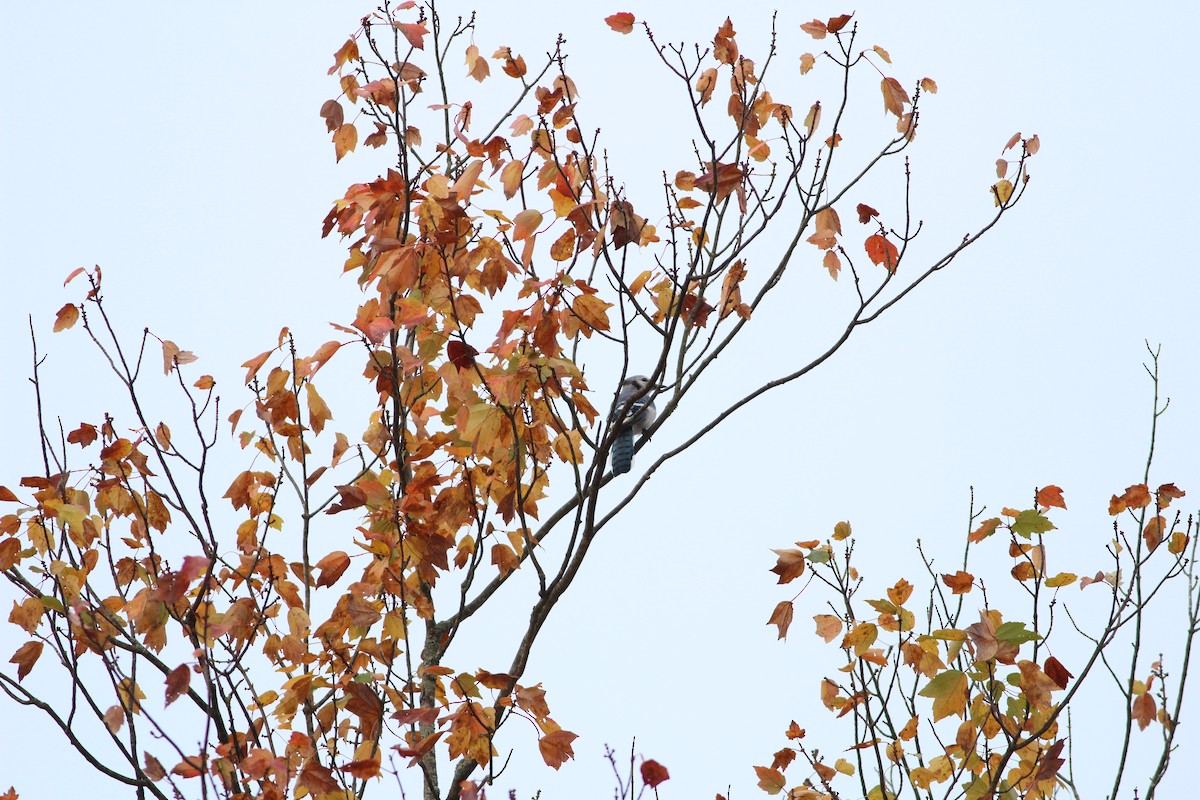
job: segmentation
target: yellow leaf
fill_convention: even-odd
[[[1008,203],[1013,193],[1014,188],[1012,183],[1007,180],[1002,180],[991,187],[991,191],[994,197],[995,204],[998,208]]]

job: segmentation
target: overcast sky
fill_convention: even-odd
[[[905,84],[928,74],[940,88],[925,106],[913,156],[916,214],[926,222],[923,245],[931,255],[987,219],[994,161],[1013,132],[1041,136],[1028,197],[981,244],[853,341],[828,365],[733,418],[661,475],[605,537],[539,643],[528,677],[544,682],[556,720],[579,735],[576,761],[555,774],[519,756],[503,786],[549,798],[611,795],[602,746],[637,749],[671,769],[663,797],[757,796],[752,765],[769,763],[791,718],[807,728],[814,744],[835,725],[817,703],[818,682],[837,667],[837,652],[812,637],[810,617],[829,599],[812,587],[798,600],[796,625],[785,644],[764,624],[774,603],[792,594],[773,585],[771,548],[828,535],[838,520],[852,520],[867,576],[879,587],[913,572],[916,537],[950,569],[961,550],[971,489],[990,508],[1027,504],[1035,486],[1060,484],[1071,510],[1057,519],[1071,545],[1059,565],[1083,573],[1105,567],[1100,550],[1111,532],[1106,499],[1141,479],[1151,409],[1144,340],[1162,344],[1163,392],[1172,402],[1162,422],[1154,483],[1173,481],[1200,498],[1200,337],[1195,313],[1200,282],[1194,238],[1196,118],[1191,53],[1200,15],[1196,2],[1170,2],[1143,19],[1126,4],[912,4],[865,0],[854,5],[865,43],[885,46]],[[0,13],[3,67],[0,367],[10,380],[0,396],[0,484],[36,469],[27,314],[40,331],[51,408],[70,424],[100,416],[104,396],[80,331],[49,336],[54,311],[82,293],[62,281],[73,268],[101,264],[112,307],[131,337],[145,326],[195,352],[237,400],[238,364],[271,346],[285,324],[313,346],[328,338],[325,322],[351,319],[359,292],[341,273],[344,245],[319,238],[320,221],[347,184],[373,178],[379,162],[354,154],[337,166],[317,109],[337,91],[325,70],[370,3],[196,5],[5,2]],[[612,34],[602,17],[625,9],[649,20],[660,40],[707,41],[729,13],[750,56],[770,27],[770,5],[691,1],[622,4],[487,4],[475,38],[483,53],[508,44],[531,60],[565,32],[571,74],[630,187],[690,162],[679,102],[642,36]],[[823,278],[815,250],[795,291],[768,303],[726,375],[782,371],[824,341],[807,333],[852,287]],[[0,750],[0,789],[15,784],[25,799],[97,789],[92,773],[34,713],[6,708],[6,746]],[[798,67],[799,53],[820,50],[798,24],[852,10],[830,4],[778,16],[782,52],[771,82],[775,98],[805,109],[814,97]],[[664,450],[736,392],[714,380],[693,411],[671,420],[640,459]],[[1082,706],[1075,720],[1099,735],[1076,745],[1077,772],[1110,756],[1102,706]],[[886,131],[877,88],[860,100],[874,131]],[[20,639],[0,626],[0,658],[6,660]],[[994,583],[1012,566],[996,545]],[[1176,765],[1176,787],[1191,765]]]

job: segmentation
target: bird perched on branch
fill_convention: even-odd
[[[655,421],[657,413],[651,392],[658,387],[652,386],[648,377],[641,375],[627,377],[622,383],[610,420],[619,427],[612,451],[612,466],[614,475],[619,475],[629,471],[632,465],[635,437],[643,433]]]

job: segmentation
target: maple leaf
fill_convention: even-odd
[[[339,126],[333,134],[333,142],[335,146],[336,161],[340,161],[347,153],[351,152],[356,149],[358,135],[356,127],[352,124],[349,123]]]
[[[777,794],[785,788],[786,784],[786,780],[782,773],[775,769],[761,766],[755,766],[754,768],[759,780],[757,785],[765,792],[769,794]]]
[[[878,217],[879,212],[870,206],[865,204],[859,203],[856,207],[856,211],[858,215],[858,220],[861,224],[865,224],[869,222],[871,218]]]
[[[423,37],[429,32],[422,23],[398,23],[393,23],[396,29],[400,31],[405,38],[414,49],[424,50]]]
[[[969,682],[967,675],[960,670],[946,670],[934,677],[924,688],[919,691],[919,695],[933,699],[933,716],[935,722],[950,715],[962,715],[966,708]]]
[[[800,25],[801,30],[807,33],[815,39],[823,39],[827,34],[827,27],[825,23],[819,20],[815,19],[810,22]]]
[[[775,607],[767,624],[770,625],[776,625],[778,629],[778,639],[785,639],[793,617],[793,604],[789,601],[781,601]]]
[[[542,737],[538,742],[539,750],[546,764],[557,770],[561,767],[564,762],[574,756],[571,745],[578,735],[565,730],[557,730]]]
[[[628,34],[632,32],[635,21],[635,16],[629,12],[618,12],[605,18],[605,21],[613,31],[623,34]]]
[[[73,304],[68,303],[61,308],[57,314],[55,323],[53,327],[53,332],[57,332],[74,327],[80,316],[80,311],[78,307]]]
[[[29,673],[41,655],[44,644],[40,641],[30,641],[25,643],[15,651],[9,662],[18,665],[18,682],[22,681]]]
[[[185,664],[177,667],[169,673],[165,682],[166,686],[165,695],[165,705],[169,705],[185,693],[186,693],[190,685],[191,673],[191,668]]]
[[[826,29],[828,33],[836,33],[840,31],[849,23],[854,14],[843,14],[827,20]]]
[[[825,614],[818,614],[813,617],[816,624],[816,633],[827,643],[832,642],[842,630],[843,624],[839,618],[833,615]]]
[[[969,573],[960,570],[953,575],[947,574],[940,575],[943,583],[951,589],[953,594],[965,594],[970,592],[973,587],[974,576]]]
[[[738,48],[734,38],[736,34],[732,26],[731,19],[728,17],[714,36],[713,47],[713,57],[722,64],[733,64],[738,61]]]
[[[1062,489],[1057,486],[1051,485],[1038,490],[1036,494],[1036,501],[1037,505],[1045,508],[1056,507],[1066,509],[1067,507],[1063,498]]]
[[[904,105],[912,102],[902,85],[895,78],[885,77],[881,83],[881,90],[884,100],[885,112],[894,114],[897,118],[904,115]]]
[[[640,768],[640,771],[643,782],[652,789],[669,779],[669,773],[666,767],[656,761],[651,759],[643,762]]]
[[[802,75],[807,74],[812,69],[815,64],[815,57],[810,53],[804,53],[800,58],[800,70]]]
[[[894,274],[898,265],[899,255],[897,247],[882,234],[874,234],[865,241],[865,249],[871,261],[877,265],[884,266],[888,272]]]
[[[794,549],[772,549],[779,557],[776,564],[770,571],[779,576],[778,584],[786,584],[803,574],[805,567],[805,557],[802,551]]]

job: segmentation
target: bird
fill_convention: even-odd
[[[643,433],[655,421],[657,413],[652,396],[646,391],[648,386],[652,390],[658,388],[652,386],[649,378],[643,375],[635,375],[627,378],[622,382],[610,420],[619,427],[612,451],[612,465],[614,476],[628,472],[632,465],[635,437]]]

